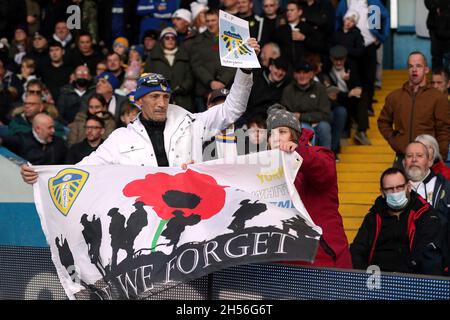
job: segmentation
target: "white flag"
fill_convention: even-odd
[[[296,153],[288,154],[277,151],[266,151],[260,153],[237,157],[234,164],[220,163],[220,160],[194,165],[188,169],[129,166],[38,166],[39,178],[34,187],[35,202],[60,280],[70,299],[127,299],[144,298],[175,284],[200,277],[211,272],[235,265],[260,262],[294,260],[313,261],[322,230],[311,221],[292,183],[301,164],[301,157]]]

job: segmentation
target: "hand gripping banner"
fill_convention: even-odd
[[[321,230],[310,218],[293,184],[302,159],[297,153],[289,154],[277,151],[266,151],[250,155],[237,157],[232,164],[219,160],[193,165],[187,169],[132,166],[36,166],[39,178],[34,187],[35,203],[60,281],[70,299],[144,299],[164,289],[227,267],[241,264],[293,260],[314,261]]]

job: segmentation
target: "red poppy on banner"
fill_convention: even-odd
[[[183,211],[185,217],[195,214],[200,216],[202,220],[208,219],[219,212],[224,206],[226,194],[224,188],[227,186],[220,186],[213,177],[190,170],[174,175],[163,173],[147,174],[145,179],[135,180],[127,184],[123,190],[123,194],[128,197],[137,197],[136,202],[140,201],[144,202],[147,206],[152,206],[154,210],[161,219],[166,220],[173,218],[173,212],[177,209]]]

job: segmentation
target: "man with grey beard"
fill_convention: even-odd
[[[437,175],[430,169],[432,167],[433,163],[429,156],[428,148],[423,143],[415,141],[408,144],[403,162],[406,174],[410,180],[411,189],[417,193],[423,198],[435,209],[439,212],[442,219],[445,223],[444,230],[446,230],[445,234],[446,250],[446,256],[447,266],[449,266],[450,260],[449,250],[450,246],[450,231],[447,226],[448,221],[450,218],[450,181],[446,180],[439,172]]]
[[[445,178],[439,174],[434,174],[430,168],[432,167],[433,163],[429,156],[429,152],[427,148],[423,143],[415,141],[408,144],[403,162],[403,165],[408,176],[413,190],[415,191],[434,207],[436,207],[438,201],[445,200],[445,196],[442,195],[443,191],[447,194],[450,190],[445,190],[445,187],[450,188],[449,182],[445,180]],[[449,207],[450,203],[447,198],[445,205],[447,212],[450,208]]]

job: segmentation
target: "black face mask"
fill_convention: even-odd
[[[84,78],[79,78],[75,80],[76,85],[80,87],[87,87],[89,83],[89,80],[88,80]]]

